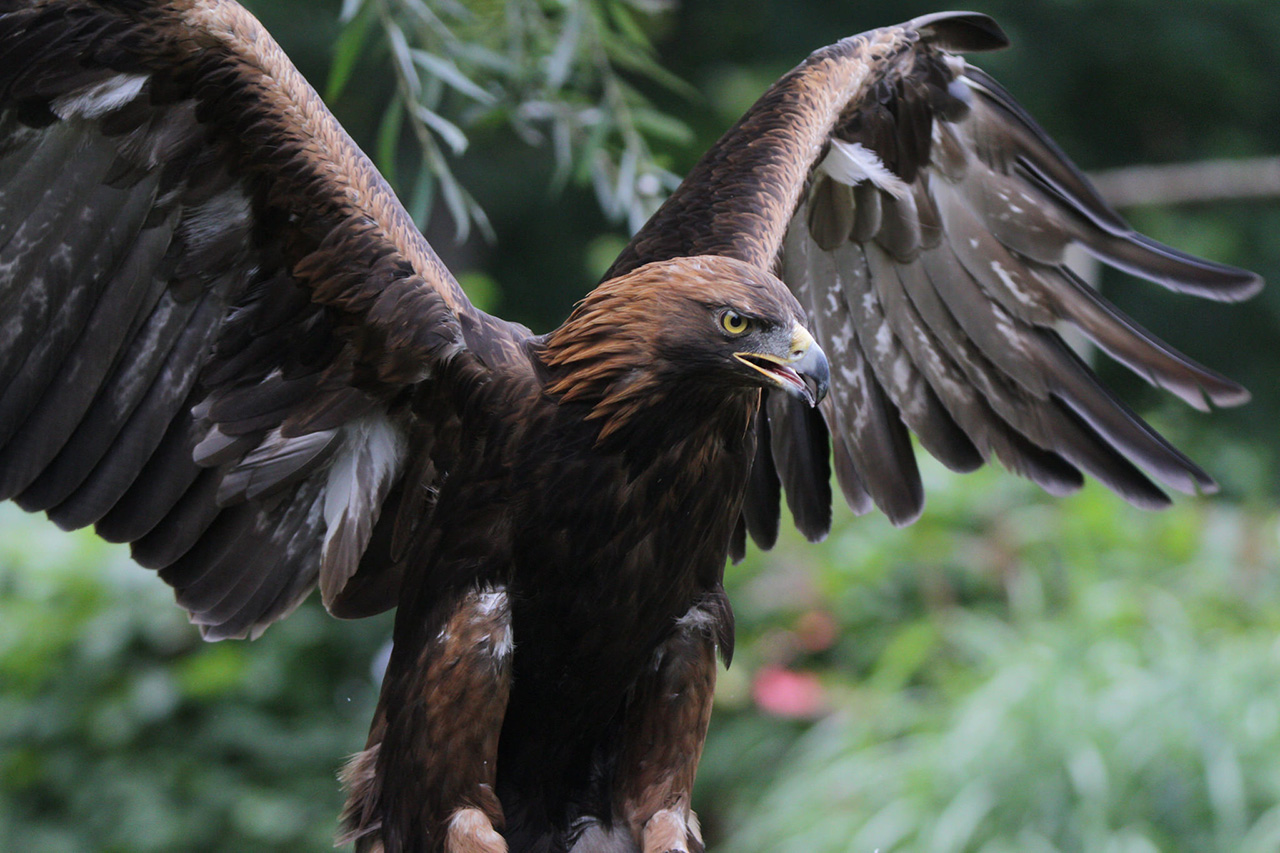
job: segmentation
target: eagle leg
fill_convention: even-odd
[[[472,807],[457,809],[449,820],[445,846],[446,853],[507,853],[508,849],[506,842],[496,829],[484,810]]]
[[[714,611],[697,604],[676,622],[676,630],[655,652],[654,664],[637,683],[625,712],[623,744],[615,782],[616,811],[626,822],[643,853],[702,853],[704,848],[697,819],[690,807],[691,792],[710,717],[716,674],[716,640],[719,620]]]
[[[409,849],[437,853],[507,853],[507,845],[500,833],[504,825],[503,809],[494,791],[498,743],[510,689],[512,641],[510,604],[503,586],[470,586],[462,594],[437,601],[427,619],[415,618],[412,625],[399,624],[407,609],[399,611],[395,641],[367,748],[352,759],[342,774],[348,797],[343,816],[344,832],[338,844],[354,840],[359,853],[406,853]]]

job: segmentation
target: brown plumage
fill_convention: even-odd
[[[949,467],[968,471],[992,457],[1058,493],[1077,487],[1087,471],[1139,506],[1168,502],[1151,478],[1188,492],[1213,482],[1103,388],[1054,331],[1069,321],[1133,370],[1199,407],[1243,402],[1244,390],[1156,342],[1061,266],[1072,243],[1138,276],[1207,298],[1241,299],[1258,288],[1257,277],[1165,248],[1129,230],[995,81],[946,52],[1001,47],[1004,35],[983,15],[941,14],[851,38],[819,51],[776,84],[708,154],[562,326],[544,338],[473,308],[368,162],[258,24],[229,0],[0,0],[0,486],[0,494],[69,528],[90,524],[162,575],[208,639],[257,635],[318,585],[331,612],[352,618],[398,606],[395,644],[367,748],[348,765],[344,833],[363,851],[657,853],[702,849],[689,797],[710,709],[717,655],[732,656],[732,615],[720,583],[727,554],[775,540],[783,491],[804,534],[821,537],[830,522],[830,464],[849,505],[910,522],[924,501],[908,431]]]

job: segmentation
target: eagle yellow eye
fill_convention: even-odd
[[[733,310],[726,310],[721,316],[721,324],[724,330],[732,335],[740,335],[746,332],[750,325],[749,320]]]

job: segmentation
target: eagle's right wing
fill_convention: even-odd
[[[327,604],[334,605],[358,567],[385,499],[408,469],[430,470],[430,446],[410,445],[411,432],[440,433],[453,412],[413,413],[408,398],[430,383],[466,382],[466,372],[483,370],[467,346],[515,344],[522,331],[476,312],[374,169],[256,20],[235,3],[209,0],[132,3],[85,0],[0,1],[0,494],[69,528],[93,524],[106,539],[131,543],[136,561],[158,570],[208,638],[254,635],[294,607],[319,580]],[[395,602],[391,590],[358,609],[383,609]]]

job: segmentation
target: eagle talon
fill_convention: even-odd
[[[466,807],[455,810],[448,823],[445,844],[446,853],[508,853],[508,846],[505,840],[497,831],[487,815],[479,808]]]
[[[691,830],[690,821],[676,809],[663,809],[654,814],[646,823],[641,833],[642,853],[689,853],[688,838]]]

